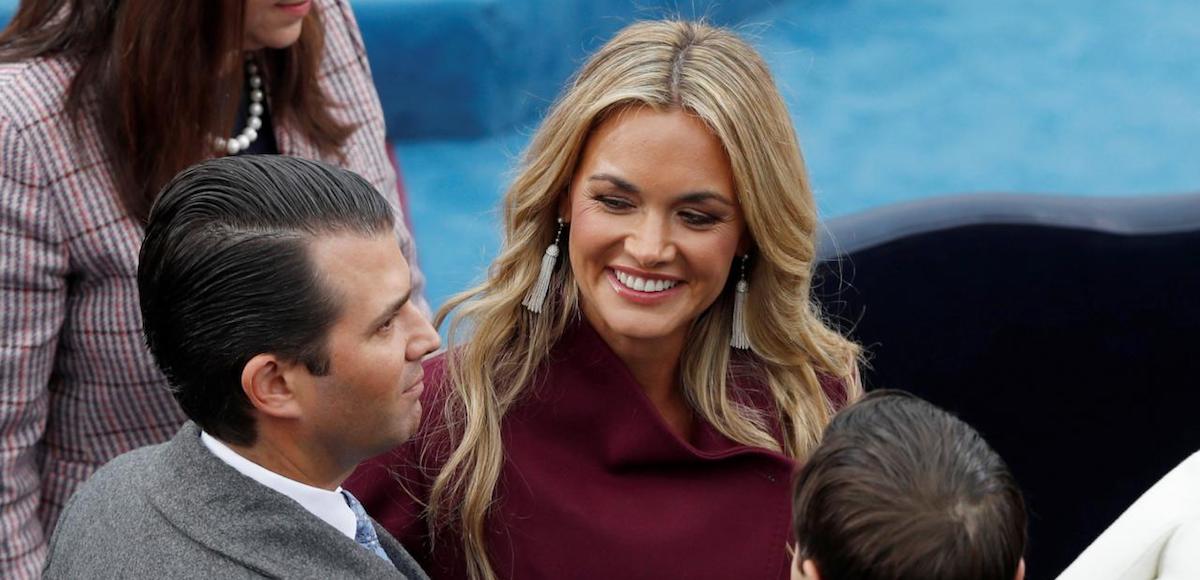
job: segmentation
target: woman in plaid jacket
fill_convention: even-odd
[[[78,485],[107,460],[131,449],[168,440],[185,420],[143,343],[135,276],[144,218],[159,188],[178,171],[209,156],[248,153],[277,153],[336,162],[364,176],[383,193],[396,192],[396,176],[387,158],[382,114],[357,25],[345,0],[229,0],[194,2],[151,0],[23,0],[13,20],[0,37],[0,578],[31,578],[40,575],[46,541],[64,504]],[[411,238],[405,229],[399,232],[406,258],[415,265]]]

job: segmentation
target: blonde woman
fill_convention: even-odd
[[[666,21],[633,24],[622,31],[587,62],[539,128],[505,199],[504,245],[483,284],[452,299],[438,315],[439,324],[453,311],[450,351],[426,364],[425,424],[419,441],[365,465],[348,485],[378,519],[412,549],[434,578],[787,578],[790,474],[809,454],[833,412],[857,395],[857,346],[824,325],[809,296],[817,219],[803,163],[786,108],[764,63],[751,47],[728,31],[697,23]]]

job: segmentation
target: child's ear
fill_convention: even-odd
[[[804,580],[820,580],[821,577],[814,560],[806,559],[801,564],[801,578]]]
[[[792,553],[791,580],[820,580],[820,576],[816,568],[815,562],[810,559],[800,560],[798,551],[794,547],[790,550]]]

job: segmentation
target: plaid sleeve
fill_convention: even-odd
[[[41,487],[35,449],[45,430],[48,412],[48,389],[58,335],[65,313],[67,255],[57,214],[47,194],[28,137],[12,121],[0,116],[0,579],[39,578],[45,551],[45,539],[38,515]]]
[[[352,105],[335,110],[335,116],[356,126],[345,147],[352,169],[357,171],[372,183],[388,200],[396,211],[396,229],[403,253],[411,269],[414,301],[427,314],[430,310],[425,294],[425,280],[418,263],[418,257],[414,238],[408,227],[399,198],[396,174],[387,155],[386,130],[382,107],[374,83],[361,33],[350,6],[345,0],[328,0],[320,5],[325,32],[326,56],[322,68],[322,81],[336,100]]]

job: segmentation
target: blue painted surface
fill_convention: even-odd
[[[353,0],[408,188],[423,266],[430,277],[430,299],[435,305],[480,276],[497,247],[497,202],[516,157],[541,113],[581,61],[616,30],[639,17],[708,14],[714,22],[737,25],[767,57],[789,105],[809,166],[822,215],[829,217],[926,196],[983,191],[1047,192],[1099,196],[1200,190],[1200,166],[1194,152],[1200,126],[1200,4],[1192,0],[1056,0],[754,0],[745,2],[596,0],[571,2],[528,0]],[[15,9],[16,0],[0,0],[0,23]]]
[[[527,138],[523,134],[513,133],[501,137],[470,141],[414,142],[396,147],[409,198],[410,215],[418,245],[420,263],[427,279],[427,298],[436,309],[446,298],[480,281],[498,246],[501,220],[499,198]]]
[[[1200,3],[1189,0],[1058,1],[833,0],[783,2],[748,18],[742,29],[767,58],[789,106],[806,156],[821,214],[828,218],[893,203],[939,195],[988,191],[1109,196],[1200,191],[1200,170],[1195,143],[1200,135]],[[413,213],[433,304],[479,277],[498,247],[497,223],[487,217],[508,180],[509,160],[527,140],[530,127],[486,140],[402,142],[396,147],[414,204]]]
[[[740,0],[736,2],[680,2],[676,0],[595,0],[562,2],[541,0],[355,0],[354,7],[372,63],[392,139],[483,138],[536,120],[580,62],[618,29],[639,18],[655,18],[673,15],[706,17],[717,23],[736,23],[773,4],[767,0]]]
[[[839,215],[888,203],[932,195],[980,191],[1050,192],[1083,195],[1123,195],[1200,190],[1200,167],[1195,154],[1200,127],[1200,5],[1192,0],[1043,2],[1039,0],[980,1],[910,0],[786,4],[764,16],[775,23],[759,43],[779,78],[806,152],[821,207],[826,215]]]

